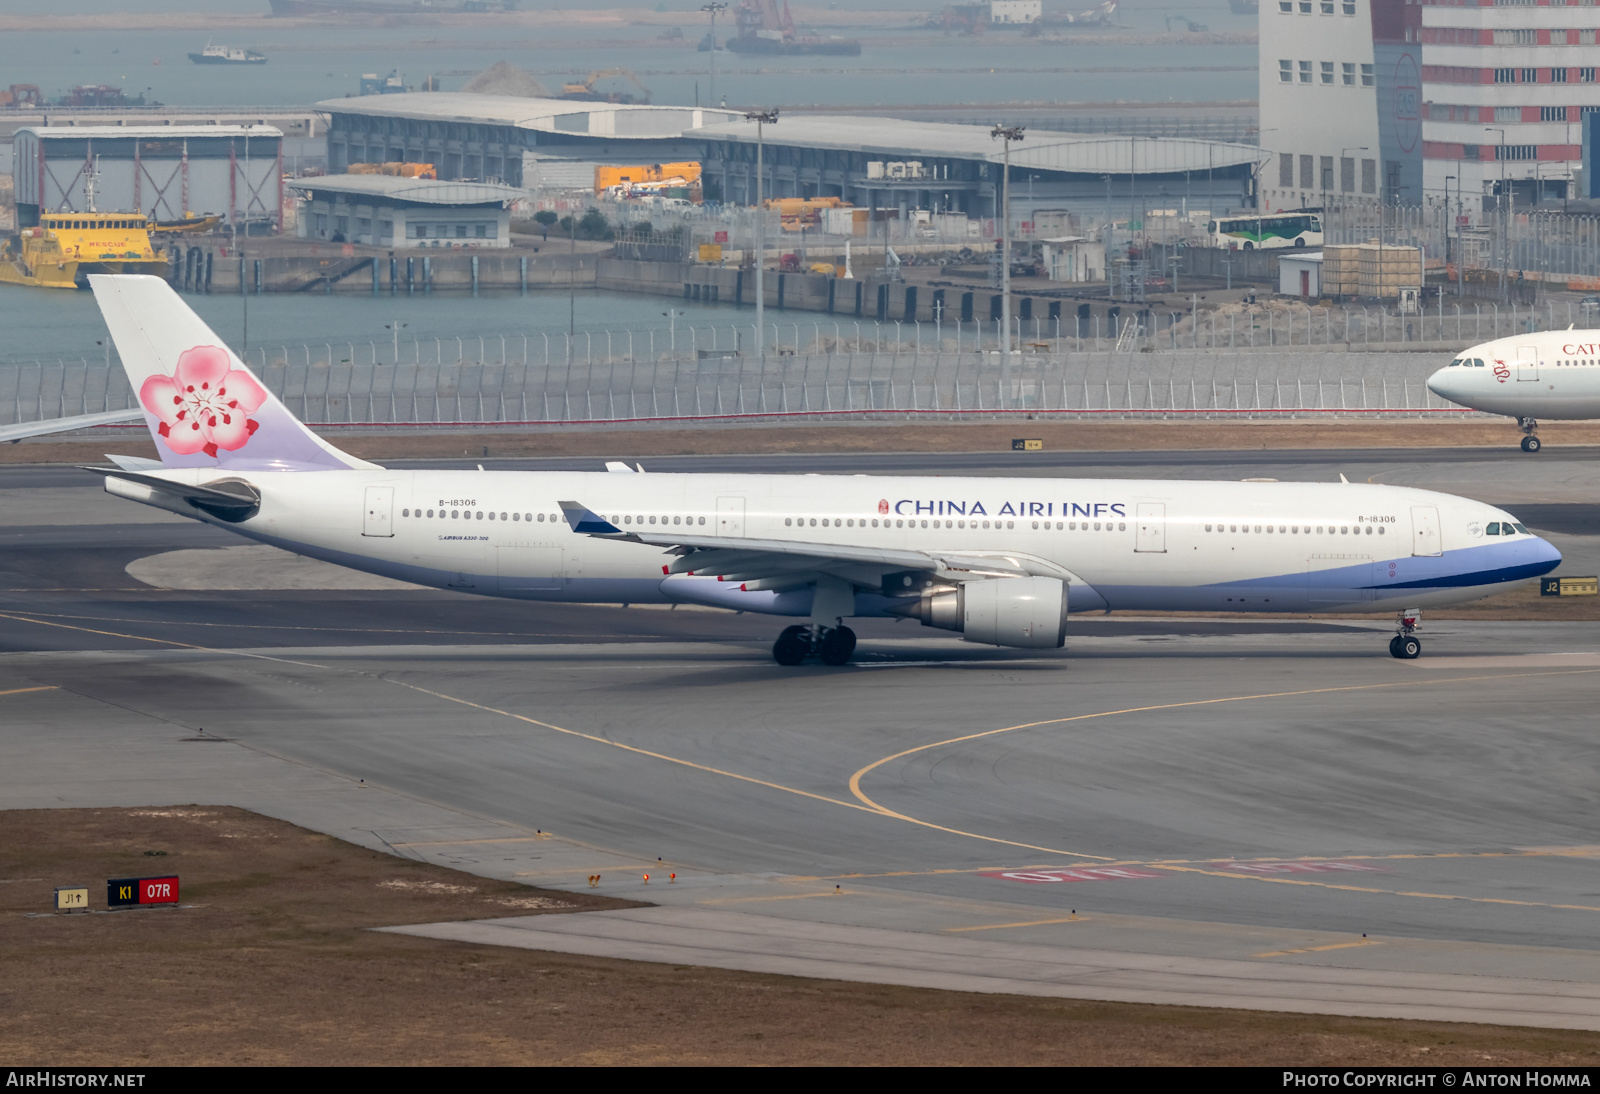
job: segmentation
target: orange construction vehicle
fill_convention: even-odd
[[[382,175],[423,179],[437,179],[435,166],[430,163],[386,162],[384,163],[351,163],[346,170],[349,175]]]
[[[851,204],[837,197],[814,197],[810,198],[779,198],[769,199],[763,202],[765,209],[779,211],[782,230],[794,232],[817,229],[820,225],[822,210],[848,208]]]

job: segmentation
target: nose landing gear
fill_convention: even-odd
[[[1414,634],[1420,624],[1420,609],[1406,609],[1401,612],[1397,621],[1397,633],[1391,640],[1389,647],[1390,655],[1398,659],[1415,659],[1419,657],[1422,649],[1420,641]]]
[[[786,627],[773,646],[773,658],[779,665],[790,666],[799,665],[810,656],[815,656],[827,666],[842,666],[850,660],[856,645],[856,636],[850,628],[843,626],[827,627],[818,625],[802,626]]]
[[[1520,446],[1523,451],[1529,453],[1537,453],[1543,445],[1536,434],[1537,422],[1533,417],[1518,417],[1518,424],[1524,434]]]

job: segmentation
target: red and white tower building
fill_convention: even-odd
[[[1581,148],[1580,117],[1600,108],[1600,47],[1596,41],[1600,15],[1594,0],[1566,3],[1555,0],[1423,0],[1421,7],[1424,187],[1431,198],[1444,199],[1447,184],[1453,201],[1457,185],[1468,196],[1511,192],[1516,206],[1575,195]],[[1475,200],[1464,207],[1469,215],[1481,206]]]

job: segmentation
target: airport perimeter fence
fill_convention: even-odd
[[[1466,416],[1472,413],[1432,395],[1424,382],[1439,362],[1428,355],[1326,353],[1312,349],[1256,354],[1199,351],[1160,354],[1020,352],[1007,364],[1000,353],[773,354],[765,358],[723,356],[648,362],[576,357],[560,362],[451,359],[393,364],[331,359],[303,346],[301,351],[251,353],[259,377],[293,412],[311,425],[383,428],[739,420],[904,419],[950,420],[1010,417],[1207,419]],[[121,367],[81,361],[38,364],[0,374],[0,425],[136,406]]]

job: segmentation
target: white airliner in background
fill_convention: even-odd
[[[856,643],[846,617],[906,617],[992,645],[1045,650],[1063,645],[1068,612],[1123,609],[1281,613],[1397,611],[1400,619],[1390,653],[1408,659],[1421,653],[1414,631],[1419,609],[1481,598],[1555,569],[1559,553],[1502,510],[1449,495],[1382,485],[1009,478],[641,473],[613,463],[603,472],[390,470],[339,451],[297,421],[162,280],[150,277],[97,275],[90,280],[162,459],[112,456],[104,480],[109,493],[172,511],[299,554],[423,585],[526,600],[595,603],[690,603],[804,619],[781,632],[772,651],[778,663],[847,662]]]
[[[1538,420],[1586,420],[1600,418],[1600,330],[1565,330],[1520,335],[1486,342],[1469,348],[1428,378],[1426,386],[1437,395],[1472,409],[1515,417],[1524,434],[1520,445],[1524,452],[1538,452],[1542,445],[1536,433]]]

